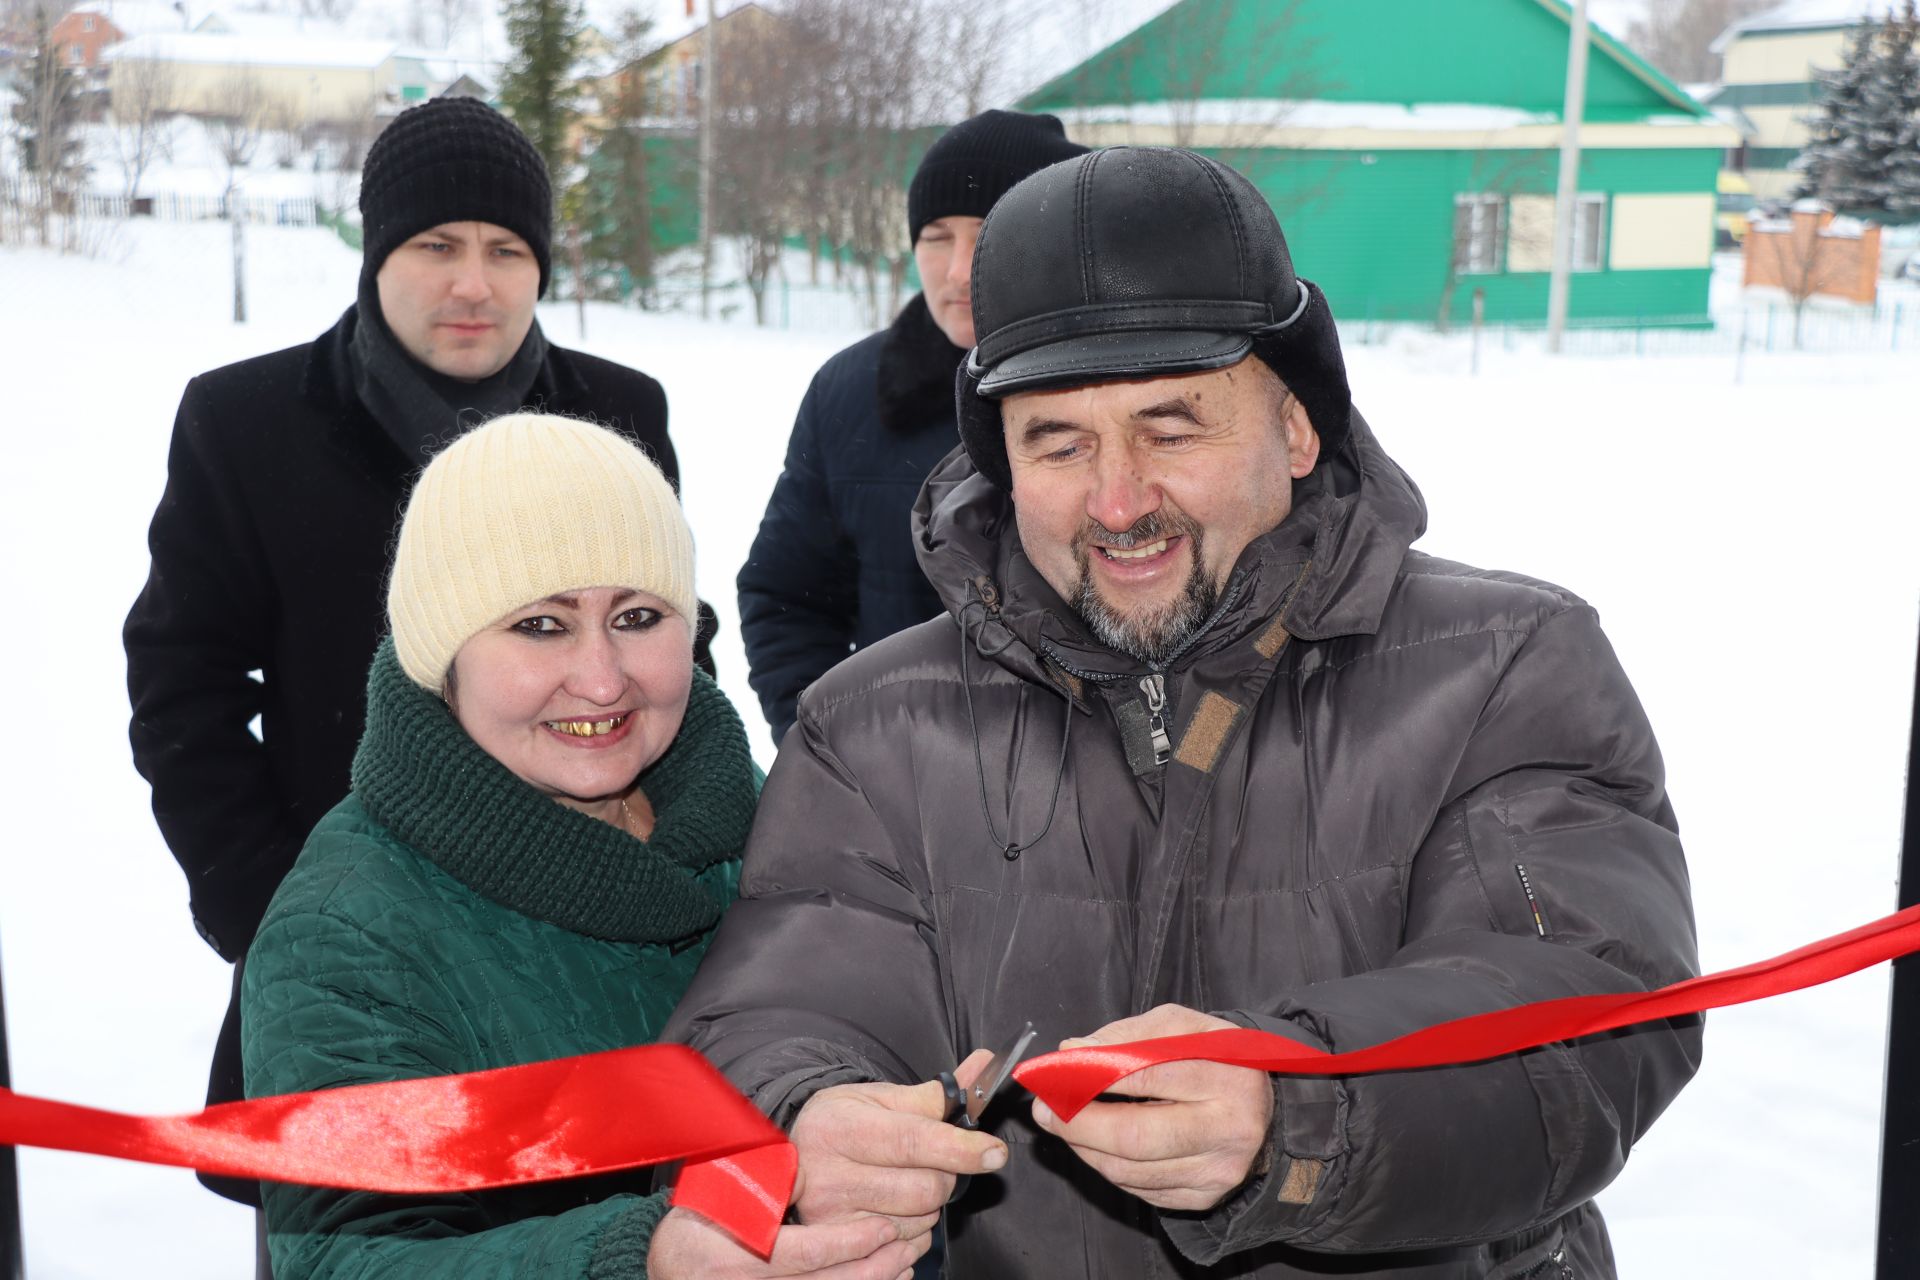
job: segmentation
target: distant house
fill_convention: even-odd
[[[1841,67],[1848,32],[1866,18],[1885,18],[1889,0],[1794,0],[1763,13],[1732,24],[1711,46],[1723,59],[1722,83],[1705,101],[1712,107],[1735,111],[1751,126],[1745,145],[1733,150],[1728,168],[1743,174],[1757,199],[1769,200],[1790,196],[1800,177],[1789,167],[1809,140],[1808,120],[1820,95],[1819,74]]]
[[[1299,269],[1323,288],[1342,320],[1463,318],[1476,292],[1491,320],[1541,321],[1546,313],[1571,14],[1565,0],[1302,0],[1290,6],[1251,0],[1184,0],[1025,98],[1023,108],[1058,113],[1081,143],[1187,145],[1213,155],[1247,174],[1274,202]],[[1569,312],[1576,323],[1705,323],[1714,232],[1716,172],[1740,135],[1604,31],[1592,27]]]
[[[65,66],[84,73],[92,73],[101,66],[104,49],[125,39],[127,35],[97,6],[86,6],[67,13],[51,29],[51,41]]]
[[[390,42],[337,38],[195,34],[142,36],[115,47],[110,54],[110,86],[123,82],[133,64],[146,60],[168,66],[169,110],[203,116],[227,115],[236,90],[254,96],[282,120],[291,124],[347,122],[366,117],[367,113],[386,114],[428,96],[429,79],[423,58],[405,55]]]
[[[698,119],[705,78],[703,64],[704,22],[662,44],[638,63],[639,72],[647,78],[647,95],[652,114],[665,121],[693,122]],[[779,18],[759,4],[749,2],[728,10],[714,20],[714,36],[723,53],[728,40],[764,38],[779,26]],[[624,68],[617,74],[630,74],[633,68]]]

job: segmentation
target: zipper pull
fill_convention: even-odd
[[[1000,609],[999,593],[996,585],[990,577],[982,575],[975,578],[972,583],[977,596],[984,607],[989,619],[997,619]]]
[[[1163,673],[1153,673],[1141,679],[1138,684],[1145,697],[1149,716],[1149,729],[1156,765],[1163,765],[1170,753],[1171,745],[1163,714],[1166,703]]]

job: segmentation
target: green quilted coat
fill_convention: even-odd
[[[376,657],[369,684],[368,726],[353,767],[353,793],[320,821],[274,899],[248,957],[242,1000],[246,1088],[249,1097],[488,1069],[654,1041],[733,896],[759,782],[739,718],[720,690],[698,671],[685,723],[668,752],[641,779],[658,821],[647,842],[545,798],[477,748],[438,699],[406,681],[387,642]],[[270,1252],[278,1280],[367,1277],[644,1277],[647,1243],[666,1206],[645,1171],[478,1193],[399,1197],[265,1183]]]

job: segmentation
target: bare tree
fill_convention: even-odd
[[[56,214],[70,214],[77,191],[88,170],[79,130],[82,114],[79,78],[63,60],[51,37],[55,16],[42,7],[34,11],[26,59],[16,74],[13,98],[8,115],[21,171],[21,193],[13,200],[24,212],[23,226],[31,226],[42,244],[52,244]],[[70,215],[60,220],[62,250],[78,248],[75,221]]]
[[[262,114],[263,131],[267,140],[271,142],[274,164],[283,169],[290,169],[294,167],[305,144],[307,131],[306,113],[299,99],[291,94],[271,98]]]
[[[796,224],[793,146],[805,135],[803,96],[811,60],[807,28],[800,24],[777,35],[737,22],[715,31],[720,72],[702,88],[716,95],[713,106],[714,136],[713,214],[717,231],[738,240],[743,278],[753,298],[756,322],[766,324],[767,291],[789,231]]]
[[[308,129],[318,143],[323,144],[329,173],[326,206],[336,212],[352,203],[359,173],[368,149],[381,130],[384,122],[378,113],[376,100],[369,96],[359,100],[350,110],[329,120],[313,122]]]
[[[817,281],[821,262],[831,262],[837,280],[858,275],[870,324],[881,325],[900,304],[912,257],[906,233],[905,192],[914,164],[941,127],[1001,99],[1007,88],[1006,44],[1015,32],[1013,0],[983,0],[962,8],[925,0],[788,0],[777,13],[742,10],[720,25],[715,130],[716,224],[741,244],[743,273],[764,323],[767,289],[789,236],[803,238],[813,250],[811,268]]]
[[[299,8],[302,15],[308,17],[318,17],[334,24],[343,23],[352,12],[355,6],[355,0],[300,0]]]
[[[246,322],[244,218],[237,199],[241,173],[252,160],[260,144],[271,103],[257,78],[242,70],[232,74],[209,93],[203,125],[227,173],[222,205],[232,231],[233,315],[234,323]]]
[[[110,136],[124,176],[124,196],[130,201],[138,197],[142,177],[162,150],[170,130],[177,80],[172,65],[156,58],[134,58],[115,62],[112,72]]]
[[[1721,59],[1710,47],[1717,37],[1738,20],[1776,5],[1779,0],[1647,0],[1645,17],[1629,23],[1626,40],[1630,46],[1672,79],[1686,84],[1718,79]]]
[[[458,36],[471,25],[474,15],[474,0],[431,0],[432,13],[437,25],[441,49],[450,47]]]

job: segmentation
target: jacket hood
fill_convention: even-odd
[[[1284,607],[1287,631],[1305,641],[1374,632],[1406,552],[1426,528],[1426,505],[1413,481],[1382,449],[1362,416],[1355,412],[1348,446],[1295,485],[1293,507],[1281,525],[1252,541],[1238,558],[1212,619],[1171,664],[1174,668],[1262,634]],[[1063,684],[1048,667],[1096,680],[1140,671],[1141,663],[1100,644],[1034,567],[1020,545],[1011,498],[976,470],[962,448],[945,457],[923,485],[911,522],[919,562],[949,611],[984,656],[1027,678]]]

